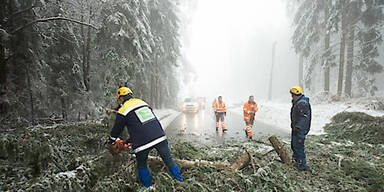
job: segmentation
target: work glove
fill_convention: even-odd
[[[226,116],[226,112],[224,112],[224,116]]]
[[[113,109],[106,109],[106,111],[105,111],[107,115],[109,115],[113,113],[117,113],[117,111]]]

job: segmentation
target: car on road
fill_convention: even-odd
[[[194,99],[192,98],[185,98],[184,102],[182,104],[182,111],[185,113],[197,113],[199,111],[200,107],[199,103]]]

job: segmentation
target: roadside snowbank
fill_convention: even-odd
[[[374,116],[384,116],[384,111],[380,111],[368,110],[365,106],[361,104],[355,103],[331,102],[333,103],[327,103],[311,104],[312,108],[312,119],[311,130],[308,134],[315,135],[325,134],[323,127],[328,123],[329,123],[331,118],[338,113],[345,111],[350,112],[363,112],[369,115]],[[258,102],[259,110],[256,114],[256,119],[265,123],[273,125],[278,127],[284,129],[290,130],[290,115],[291,103],[275,102],[266,101]],[[230,110],[242,115],[242,108],[237,108]]]
[[[172,109],[154,109],[154,112],[156,116],[157,116],[160,121],[161,125],[162,125],[164,130],[168,127],[168,125],[181,113]]]

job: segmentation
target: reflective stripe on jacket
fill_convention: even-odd
[[[214,107],[215,112],[226,112],[226,106],[224,102],[222,102],[216,101],[214,104],[213,109]]]
[[[136,98],[132,98],[125,101],[118,110],[116,117],[115,124],[111,131],[111,137],[116,138],[120,136],[124,128],[127,127],[132,143],[132,147],[136,153],[149,148],[167,139],[166,138],[165,133],[159,121],[148,104],[141,100]]]
[[[245,121],[249,121],[251,118],[251,114],[252,116],[252,113],[254,118],[254,114],[258,111],[258,106],[256,102],[250,103],[248,101],[244,103],[243,108],[244,119]]]

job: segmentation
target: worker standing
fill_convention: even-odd
[[[303,95],[303,90],[300,86],[296,86],[289,89],[292,97],[292,104],[290,116],[291,116],[291,130],[292,128],[291,137],[291,148],[293,152],[292,158],[295,164],[299,170],[306,170],[307,164],[306,165],[305,142],[306,136],[310,130],[311,122],[311,107],[309,102],[309,98]]]
[[[112,149],[120,146],[121,141],[119,138],[124,128],[127,127],[134,152],[136,157],[139,179],[145,187],[149,187],[152,185],[151,180],[151,176],[147,166],[147,161],[149,153],[153,148],[155,148],[167,167],[172,176],[178,181],[183,182],[182,176],[179,168],[171,156],[166,135],[159,121],[148,104],[138,98],[134,98],[131,90],[126,87],[120,87],[117,92],[117,102],[119,106],[117,111],[115,123],[111,131],[110,136],[107,142]]]
[[[244,103],[243,108],[244,119],[246,126],[245,132],[247,137],[251,139],[252,139],[252,127],[254,123],[255,115],[255,114],[258,110],[258,106],[256,102],[254,100],[254,96],[250,95],[252,96],[249,96],[249,100],[248,101]]]
[[[214,103],[213,107],[215,112],[216,120],[216,130],[217,132],[219,128],[219,124],[221,124],[222,130],[223,132],[227,131],[226,127],[224,123],[224,118],[226,115],[226,106],[224,102],[222,100],[222,96],[219,96],[217,101]]]

